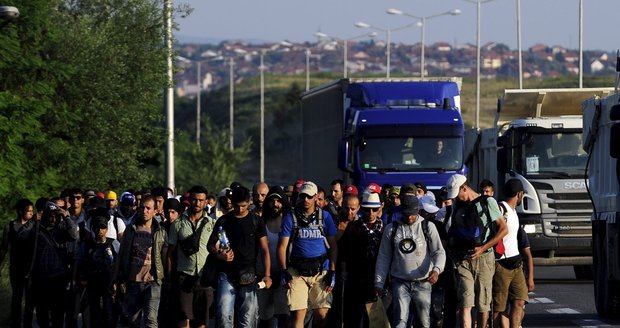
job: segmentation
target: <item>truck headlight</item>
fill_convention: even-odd
[[[529,234],[535,233],[539,232],[538,233],[542,232],[542,229],[536,224],[527,224],[523,226],[524,231]]]

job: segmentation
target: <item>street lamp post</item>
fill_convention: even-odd
[[[231,151],[235,150],[234,149],[234,130],[233,126],[234,122],[234,59],[231,57],[229,60],[229,146]]]
[[[521,23],[521,0],[517,0],[517,34],[518,56],[518,61],[519,85],[519,89],[523,89],[523,79],[522,50],[522,46]]]
[[[310,60],[311,52],[309,48],[307,48],[305,52],[306,58],[306,89],[304,90],[308,91],[310,88]]]
[[[455,16],[461,14],[461,12],[459,9],[455,9],[437,14],[428,16],[418,16],[407,13],[397,9],[392,8],[385,11],[389,14],[394,15],[402,15],[410,17],[417,19],[420,19],[421,25],[421,60],[420,77],[424,77],[425,71],[425,38],[426,20],[429,19],[442,16],[451,15]]]
[[[260,74],[260,168],[259,181],[265,181],[264,178],[264,71],[265,69],[264,64],[264,60],[265,50],[262,50],[260,56],[260,64],[259,68]]]
[[[366,33],[361,35],[346,39],[342,39],[337,37],[330,36],[322,32],[317,32],[313,34],[319,38],[331,38],[338,41],[343,41],[343,77],[347,79],[348,73],[348,41],[357,39],[368,36],[369,37],[374,37],[378,34],[376,32]]]
[[[389,29],[382,28],[371,25],[364,22],[358,22],[354,24],[354,25],[359,28],[369,28],[377,30],[386,33],[386,43],[387,41],[386,48],[386,77],[389,78],[391,69],[390,70],[391,44],[391,30]]]
[[[167,79],[166,102],[166,129],[167,133],[166,148],[166,187],[174,191],[175,189],[174,152],[174,111],[173,58],[172,33],[172,0],[165,0],[164,5],[164,9],[166,33],[167,65]]]
[[[386,33],[387,44],[386,47],[386,77],[389,78],[391,70],[390,68],[391,54],[391,34],[392,32],[408,28],[416,24],[415,22],[406,25],[391,29],[386,29],[374,26],[364,22],[358,22],[353,25],[359,28],[369,28],[384,32]]]
[[[579,0],[579,88],[583,88],[583,0]]]
[[[196,109],[196,143],[199,150],[200,150],[201,146],[200,145],[200,140],[201,106],[201,64],[199,60],[197,63],[197,86]]]
[[[477,32],[476,36],[477,50],[477,62],[476,85],[476,100],[475,123],[475,128],[478,129],[479,127],[480,103],[480,79],[481,63],[480,65],[481,57],[480,29],[481,14],[480,14],[481,4],[489,2],[494,0],[463,0],[477,5]]]

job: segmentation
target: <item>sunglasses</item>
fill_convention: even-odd
[[[301,194],[300,193],[299,198],[304,199],[311,199],[315,196],[311,196],[306,194]]]
[[[70,199],[77,200],[81,200],[82,198],[82,196],[78,195],[77,195],[70,196]]]
[[[379,211],[380,208],[372,208],[362,207],[362,210],[373,212],[375,212]]]

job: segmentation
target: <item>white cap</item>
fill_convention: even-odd
[[[370,208],[379,208],[381,205],[380,198],[378,194],[376,193],[364,193],[362,198],[362,202],[361,207]]]
[[[304,194],[310,196],[314,196],[318,193],[318,189],[316,185],[312,182],[311,181],[307,181],[303,183],[300,189],[299,194]]]
[[[467,178],[465,176],[458,174],[454,174],[454,175],[450,177],[446,184],[447,192],[447,196],[449,199],[453,199],[457,197],[459,192],[460,187],[466,182],[467,182]]]
[[[429,203],[425,203],[427,202],[423,203],[422,202],[422,206],[425,212],[432,214],[438,212],[439,210],[439,209],[436,205]]]

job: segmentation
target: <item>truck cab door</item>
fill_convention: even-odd
[[[351,139],[346,137],[340,140],[338,150],[338,165],[339,169],[345,172],[353,173],[352,165],[353,149]]]

